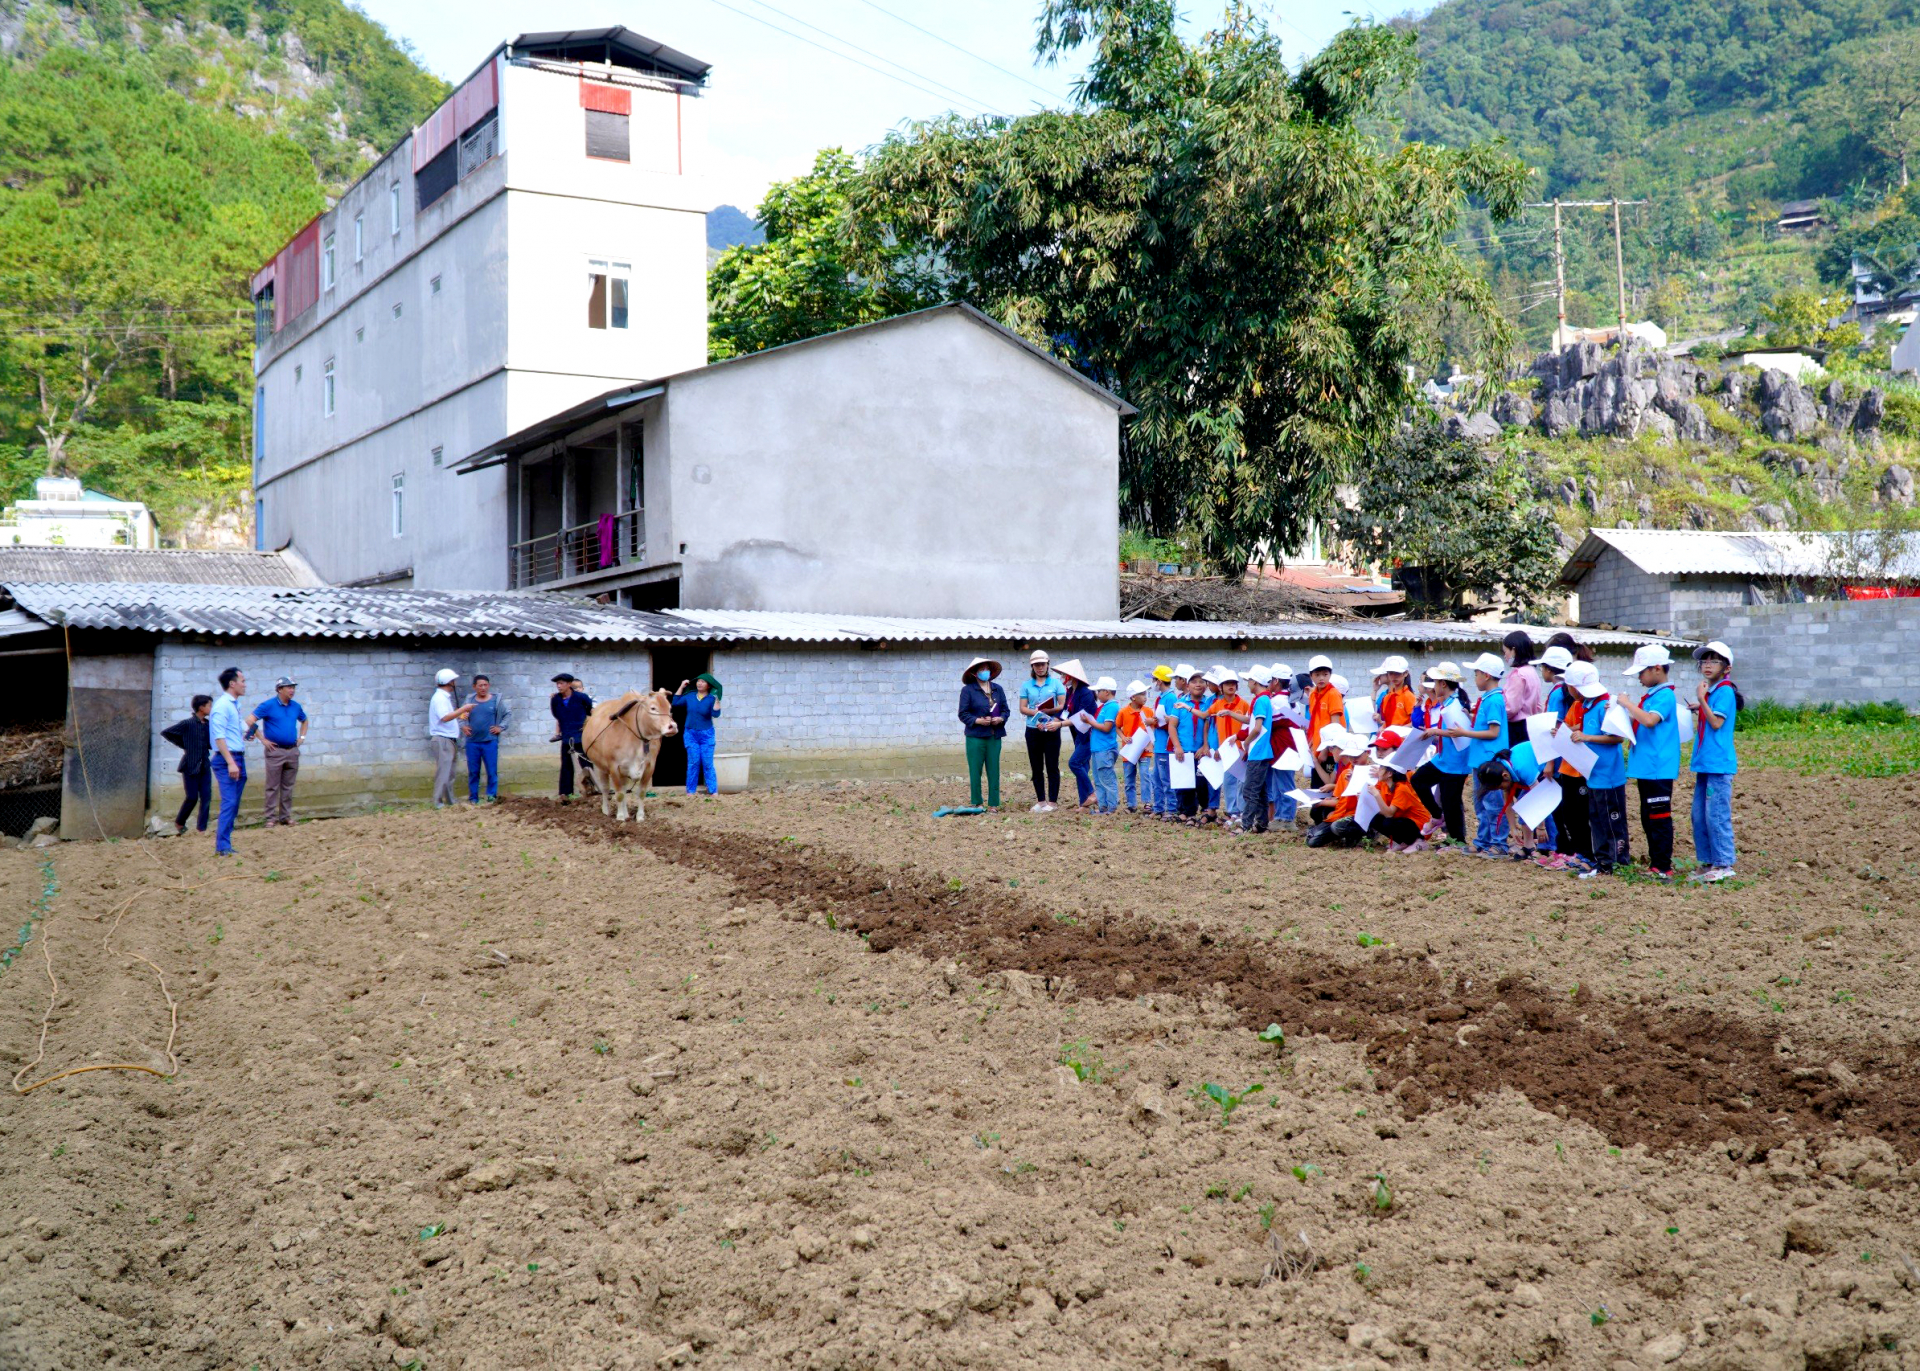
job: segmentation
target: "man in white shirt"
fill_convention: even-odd
[[[428,734],[435,759],[435,775],[432,796],[435,808],[453,804],[453,778],[463,722],[472,713],[472,705],[459,705],[456,698],[457,672],[443,668],[436,675],[436,688],[430,699],[428,718]]]

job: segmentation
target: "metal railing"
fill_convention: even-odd
[[[621,566],[638,566],[644,563],[644,510],[635,510],[594,520],[509,546],[509,588],[520,589],[564,581]]]

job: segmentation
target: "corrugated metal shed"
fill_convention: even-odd
[[[1562,569],[1561,582],[1576,585],[1608,549],[1616,550],[1642,572],[1662,576],[1708,575],[1763,578],[1811,578],[1837,576],[1866,581],[1920,577],[1920,534],[1753,532],[1597,528],[1590,531]]]
[[[1390,644],[1460,644],[1494,648],[1513,626],[1378,620],[1257,624],[1211,622],[929,619],[768,611],[634,611],[543,592],[449,592],[386,588],[274,588],[138,583],[75,584],[4,582],[19,609],[47,622],[79,629],[275,638],[516,638],[528,640],[633,643],[688,641],[866,645],[910,643],[1062,643],[1103,640],[1288,642],[1343,641]],[[1580,630],[1580,640],[1597,645],[1684,641],[1615,631]],[[1527,630],[1543,640],[1548,632],[1535,626]]]
[[[247,550],[215,551],[47,546],[0,546],[0,584],[17,582],[94,583],[163,583],[213,585],[298,587],[323,585],[321,578],[296,554]]]

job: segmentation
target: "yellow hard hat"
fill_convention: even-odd
[[[1152,672],[1153,679],[1164,684],[1169,684],[1172,679],[1172,671],[1170,666],[1164,664],[1155,666]]]

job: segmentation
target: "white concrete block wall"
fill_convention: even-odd
[[[1726,642],[1735,654],[1734,677],[1749,699],[1771,699],[1784,703],[1857,703],[1897,701],[1911,710],[1920,710],[1920,599],[1867,600],[1742,607],[1701,625],[1703,634]]]

